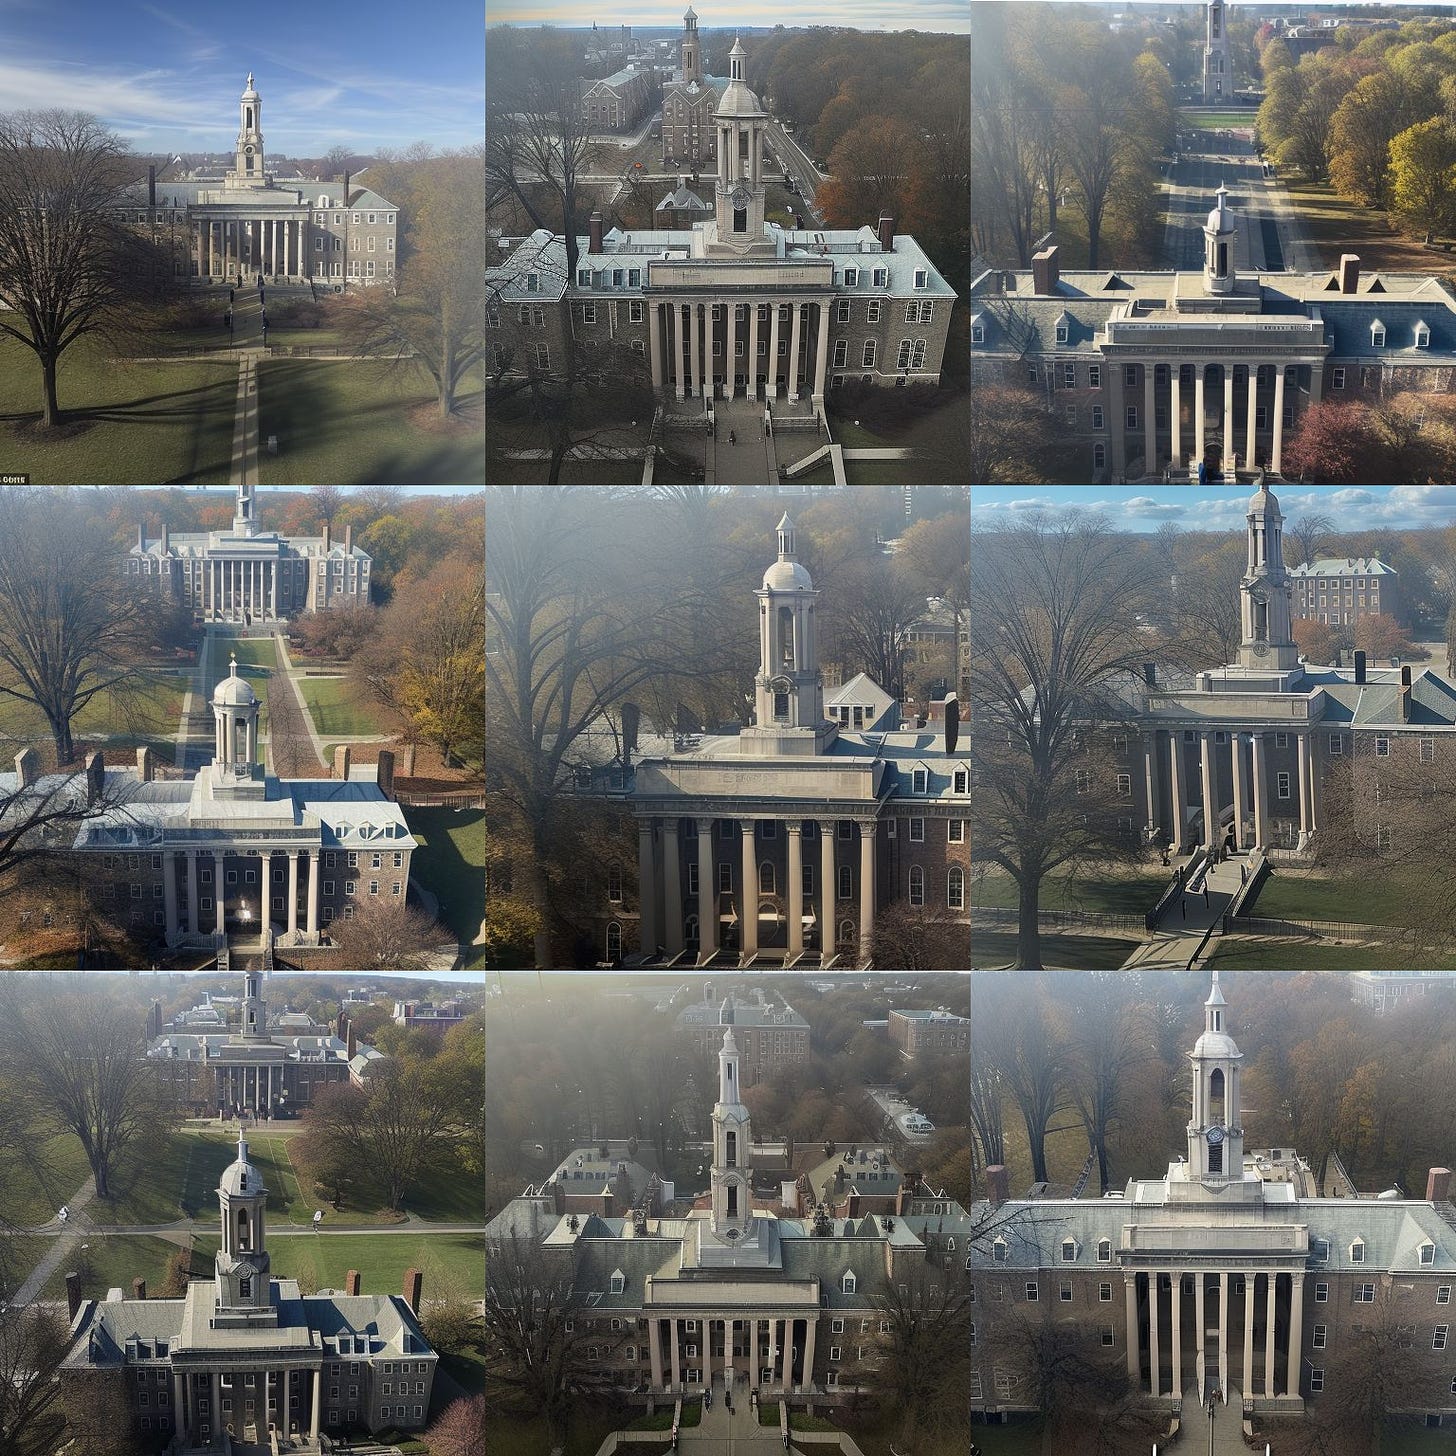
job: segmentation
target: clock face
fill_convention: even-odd
[[[731,196],[731,200],[734,207],[739,208],[746,208],[751,200],[750,193],[744,188],[740,186],[734,190]]]
[[[1222,1142],[1224,1138],[1224,1130],[1220,1127],[1215,1126],[1207,1130],[1206,1139],[1210,1146],[1216,1146]]]
[[[1256,656],[1262,657],[1266,655],[1268,651],[1268,644],[1262,641],[1258,641],[1253,644],[1253,650]]]
[[[248,155],[252,155],[254,151],[253,145],[249,145],[245,147],[245,153]]]

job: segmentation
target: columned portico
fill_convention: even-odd
[[[859,909],[859,956],[863,962],[869,955],[876,901],[876,820],[863,818],[859,823],[860,846]]]
[[[718,901],[712,839],[715,820],[701,817],[697,819],[698,869],[699,963],[704,962],[716,954],[718,947]]]
[[[742,851],[741,856],[741,950],[745,961],[750,960],[758,951],[758,891],[755,849],[755,821],[750,818],[740,821]]]
[[[788,879],[787,894],[788,916],[788,961],[792,962],[803,953],[803,873],[802,850],[802,821],[790,821],[785,826],[788,838]]]

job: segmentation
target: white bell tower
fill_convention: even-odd
[[[717,133],[718,174],[715,189],[716,235],[708,251],[740,255],[771,250],[772,245],[765,235],[766,186],[763,174],[764,131],[769,119],[758,98],[746,85],[744,67],[747,52],[737,38],[730,54],[730,79],[713,117]]]
[[[221,1218],[221,1242],[215,1260],[217,1299],[216,1323],[230,1327],[276,1323],[277,1311],[271,1300],[271,1267],[266,1245],[266,1211],[267,1192],[260,1173],[250,1160],[246,1140],[240,1132],[237,1158],[223,1173],[218,1190]]]
[[[1220,296],[1232,294],[1235,284],[1234,244],[1237,232],[1233,217],[1227,206],[1227,188],[1222,185],[1217,189],[1215,206],[1209,213],[1204,227],[1205,251],[1203,274],[1204,289],[1207,293]]]
[[[1233,100],[1233,80],[1227,34],[1227,12],[1224,0],[1210,0],[1206,8],[1206,42],[1203,53],[1202,70],[1203,101],[1207,103]]]
[[[1193,1077],[1191,1117],[1187,1127],[1189,1180],[1205,1184],[1240,1183],[1243,1179],[1243,1135],[1240,1106],[1240,1065],[1244,1057],[1227,1031],[1227,1009],[1215,969],[1209,996],[1205,1004],[1205,1027],[1190,1056]]]
[[[237,140],[234,175],[236,187],[264,187],[268,184],[265,174],[263,137],[261,127],[261,99],[254,86],[254,76],[249,72],[245,89],[240,98],[240,128]]]
[[[713,1159],[711,1167],[711,1229],[716,1238],[731,1241],[745,1238],[752,1224],[750,1160],[750,1115],[740,1096],[739,1051],[733,1036],[731,1003],[726,1002],[722,1015],[728,1019],[719,1056],[720,1070],[719,1096],[712,1113],[713,1139]]]
[[[1263,672],[1290,672],[1299,669],[1299,650],[1292,638],[1291,586],[1284,565],[1282,551],[1282,516],[1276,496],[1263,486],[1250,499],[1246,514],[1248,555],[1246,572],[1240,586],[1241,624],[1240,667]]]
[[[778,559],[767,568],[759,590],[760,664],[755,681],[755,725],[740,736],[745,753],[783,754],[821,752],[838,729],[824,718],[823,674],[818,662],[816,605],[819,594],[808,571],[797,559],[795,525],[786,512],[777,525]]]

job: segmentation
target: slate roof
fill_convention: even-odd
[[[1358,685],[1348,680],[1325,686],[1326,710],[1323,721],[1333,724],[1347,724],[1355,728],[1387,728],[1397,731],[1425,731],[1456,728],[1456,687],[1428,670],[1414,677],[1411,692],[1409,719],[1402,723],[1398,710],[1400,690],[1398,683],[1387,680]]]
[[[1397,571],[1378,558],[1320,558],[1312,563],[1305,562],[1287,569],[1287,574],[1291,577],[1307,578],[1312,577],[1342,577],[1355,575],[1378,576],[1397,576]]]

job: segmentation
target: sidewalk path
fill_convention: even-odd
[[[1249,855],[1244,853],[1231,856],[1209,871],[1179,898],[1172,900],[1154,931],[1152,938],[1139,946],[1124,964],[1124,968],[1162,966],[1186,967],[1211,926],[1216,939],[1223,915],[1243,882],[1243,872],[1249,865]],[[1202,889],[1206,880],[1208,891],[1206,899]],[[1191,856],[1179,861],[1187,865]]]
[[[266,352],[260,349],[248,349],[241,352],[239,359],[239,379],[232,450],[232,466],[229,479],[229,485],[258,485],[258,442],[259,426],[256,365]]]
[[[185,769],[188,746],[191,740],[190,720],[193,709],[194,699],[201,699],[206,692],[208,665],[212,634],[204,627],[197,659],[183,702],[174,758],[174,766]]]
[[[78,1241],[83,1231],[82,1225],[86,1221],[80,1216],[95,1197],[95,1177],[89,1177],[66,1204],[69,1211],[69,1220],[65,1225],[54,1219],[39,1230],[52,1229],[61,1230],[60,1235],[46,1252],[16,1293],[12,1303],[23,1308],[35,1302],[47,1283]],[[95,1231],[87,1227],[84,1231],[90,1233]]]

